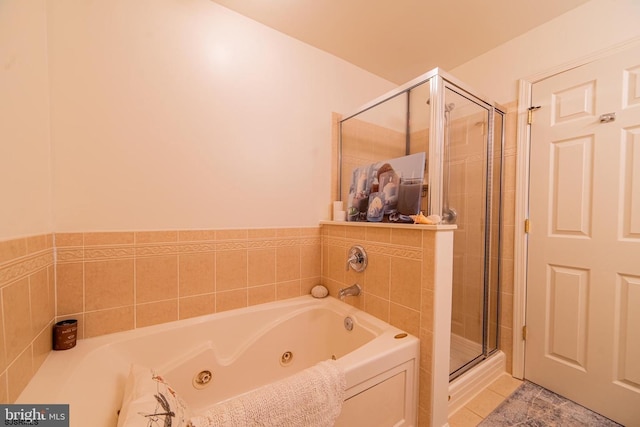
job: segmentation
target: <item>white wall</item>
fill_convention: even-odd
[[[396,86],[354,66],[228,10],[208,0],[107,0],[87,2],[56,0],[49,3],[49,40],[54,191],[54,221],[56,231],[188,229],[283,226],[314,226],[329,213],[330,193],[331,111],[347,112]]]
[[[0,7],[0,216],[0,241],[25,236],[52,232],[51,212],[49,129],[49,104],[46,41],[46,0],[0,0]]]
[[[490,99],[500,103],[508,103],[517,99],[518,80],[533,75],[543,72],[608,48],[636,37],[640,37],[640,0],[593,0],[492,50],[450,71],[454,75]]]

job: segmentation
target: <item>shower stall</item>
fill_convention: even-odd
[[[498,349],[499,337],[500,253],[504,112],[500,107],[473,92],[462,83],[437,68],[377,99],[340,121],[339,178],[341,199],[347,200],[353,170],[363,165],[423,152],[426,159],[420,209],[426,215],[439,215],[443,223],[455,224],[453,274],[450,363],[449,374],[450,381],[482,362]]]

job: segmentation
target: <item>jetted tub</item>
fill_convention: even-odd
[[[69,403],[71,427],[114,427],[117,423],[117,412],[121,405],[125,383],[132,363],[152,367],[165,378],[196,414],[215,404],[261,386],[289,376],[324,360],[335,358],[344,370],[347,386],[344,404],[336,426],[412,426],[416,424],[419,365],[419,340],[384,322],[334,298],[315,299],[309,295],[290,299],[83,340],[72,350],[52,351],[16,403],[44,404]],[[193,380],[203,371],[210,371],[213,379],[204,386]],[[350,322],[354,325],[350,331],[344,326]]]

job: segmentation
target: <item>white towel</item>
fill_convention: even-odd
[[[244,427],[248,426],[275,427],[326,427],[333,426],[342,409],[346,386],[345,374],[336,361],[327,360],[282,380],[263,386],[229,401],[218,404],[201,416],[191,417],[189,427]]]

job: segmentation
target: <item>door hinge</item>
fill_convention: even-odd
[[[527,124],[530,125],[532,124],[533,120],[533,112],[538,109],[542,107],[540,106],[533,106],[528,108],[527,117]]]
[[[527,337],[527,327],[525,324],[522,328],[522,339],[526,341]]]
[[[530,221],[529,219],[525,219],[524,226],[524,231],[527,235],[530,231]]]

